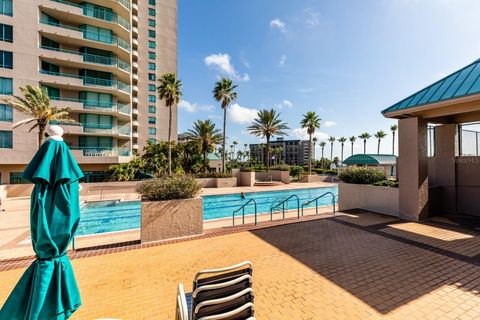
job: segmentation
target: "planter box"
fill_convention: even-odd
[[[279,181],[283,183],[290,183],[290,173],[289,171],[271,170],[273,171],[265,172],[256,172],[255,175],[255,179],[259,181],[266,181],[270,176],[272,181]]]
[[[198,197],[199,198],[162,201],[142,201],[141,210],[141,242],[149,242],[181,237],[203,234],[203,213],[202,198]]]
[[[198,178],[196,179],[202,188],[219,188],[232,187],[236,187],[237,185],[237,179],[236,177],[233,177],[229,178]]]
[[[399,188],[385,187],[369,185],[355,184],[349,184],[341,182],[338,185],[338,205],[339,211],[354,209],[362,209],[398,217],[399,215]]]
[[[255,172],[239,172],[238,175],[237,184],[240,186],[245,186],[250,187],[254,186],[255,182]]]

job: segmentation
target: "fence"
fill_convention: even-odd
[[[480,122],[476,122],[474,123],[468,123],[459,125],[459,152],[460,156],[480,156]]]

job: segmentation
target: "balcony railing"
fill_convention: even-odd
[[[40,46],[40,48],[53,51],[78,55],[82,56],[84,62],[88,62],[92,63],[112,66],[116,66],[121,69],[130,73],[131,71],[130,64],[122,60],[117,58],[91,54],[78,52],[79,51],[68,50],[47,46]]]
[[[40,19],[40,22],[43,24],[49,25],[66,29],[81,32],[83,33],[83,38],[89,40],[109,44],[116,45],[129,52],[131,48],[129,43],[124,39],[114,35],[106,35],[98,33],[87,31],[80,28],[67,25],[61,23],[53,22],[44,19]]]
[[[84,109],[108,111],[124,113],[130,115],[131,113],[131,109],[130,105],[126,104],[110,102],[105,102],[93,100],[78,99],[72,98],[54,97],[50,97],[50,100],[61,101],[71,102],[82,103]]]
[[[110,22],[116,23],[128,30],[130,30],[130,24],[127,20],[122,17],[117,15],[116,13],[108,12],[94,8],[90,8],[84,5],[70,2],[65,0],[51,0],[51,1],[69,5],[83,9],[83,15]],[[123,5],[126,7],[121,1],[116,1]],[[129,2],[128,5],[129,7]]]
[[[93,123],[83,123],[83,132],[86,133],[92,133],[109,134],[130,135],[131,130],[129,126],[123,126],[105,125]]]
[[[130,149],[126,148],[112,147],[96,147],[74,146],[70,146],[68,147],[72,150],[82,150],[83,152],[83,156],[88,157],[104,157],[125,156],[130,156]]]
[[[117,80],[114,80],[97,78],[81,76],[73,74],[57,72],[41,70],[39,72],[42,74],[49,75],[66,77],[78,79],[82,80],[84,85],[88,86],[107,87],[113,88],[130,94],[130,85]]]

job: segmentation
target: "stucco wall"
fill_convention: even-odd
[[[237,185],[237,179],[236,177],[232,177],[230,178],[200,178],[196,179],[199,184],[204,188],[219,188],[232,187],[236,187]]]
[[[399,189],[397,188],[372,186],[373,185],[349,184],[340,182],[338,185],[338,194],[339,192],[338,205],[339,211],[354,209],[362,209],[384,214],[395,216],[399,216]]]
[[[280,181],[284,183],[289,183],[290,181],[290,175],[289,171],[284,171],[272,170],[274,171],[266,172],[256,172],[255,175],[255,179],[259,181],[265,181],[271,176],[273,181]]]

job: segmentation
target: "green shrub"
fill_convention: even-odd
[[[303,167],[298,166],[294,166],[292,167],[291,167],[290,171],[290,175],[294,177],[297,177],[299,179],[301,174],[304,172]]]
[[[156,179],[149,180],[142,182],[137,185],[136,190],[141,196],[142,200],[153,201],[158,201],[178,199],[183,199],[194,198],[198,193],[202,187],[198,183],[192,176],[180,174],[173,174],[175,175],[166,176]]]
[[[396,180],[384,180],[380,181],[372,184],[376,186],[381,186],[397,188],[399,187],[398,181]]]
[[[255,169],[251,167],[243,167],[239,170],[242,172],[255,172]]]
[[[290,171],[290,166],[288,165],[278,165],[270,167],[271,172],[272,170],[283,171]]]
[[[194,176],[197,178],[230,178],[232,177],[232,173],[230,172],[223,173],[221,172],[209,172],[205,173],[199,173]]]
[[[339,175],[339,179],[345,183],[362,184],[373,184],[387,179],[385,172],[374,168],[358,167],[360,168],[350,168],[340,172]]]

